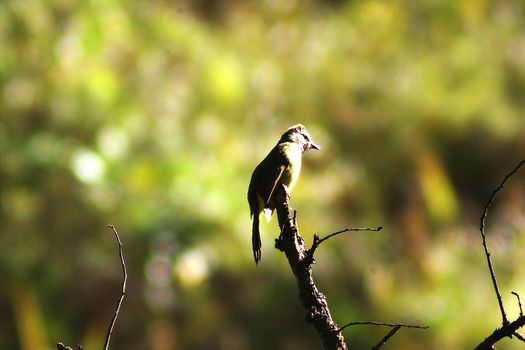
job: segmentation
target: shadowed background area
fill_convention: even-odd
[[[112,349],[318,349],[322,346],[312,326],[306,324],[293,278],[283,254],[272,248],[278,229],[276,220],[262,224],[262,261],[256,268],[251,253],[251,227],[246,194],[251,172],[289,126],[302,122],[323,151],[305,154],[301,177],[290,201],[298,213],[298,225],[309,246],[314,232],[322,236],[348,226],[385,227],[381,232],[348,233],[329,240],[318,249],[314,274],[338,324],[367,320],[431,325],[429,331],[402,329],[384,349],[470,349],[501,323],[478,231],[483,206],[502,179],[525,154],[525,6],[522,1],[246,1],[120,1],[26,0],[0,2],[0,206],[0,348],[29,350],[52,349],[57,341],[83,345],[86,350],[101,348],[122,285],[117,245],[107,224],[114,224],[122,237],[129,276],[127,293],[112,339]],[[487,220],[488,241],[509,318],[514,320],[519,310],[511,289],[525,294],[525,176],[521,170],[497,198]],[[352,349],[370,349],[388,330],[356,325],[343,331]],[[508,339],[501,344],[509,350],[524,346]]]

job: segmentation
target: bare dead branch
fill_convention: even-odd
[[[509,324],[504,308],[498,286],[493,266],[491,260],[489,251],[487,246],[485,232],[484,233],[485,225],[485,220],[490,206],[494,200],[497,193],[502,189],[503,189],[507,180],[518,171],[521,166],[525,163],[525,158],[509,173],[505,176],[502,182],[493,192],[489,200],[486,204],[482,215],[480,221],[480,231],[482,239],[482,242],[484,249],[492,281],[495,291],[501,313],[502,318],[502,322],[504,326]]]
[[[516,331],[516,332],[513,333],[514,336],[518,339],[524,342],[525,342],[525,337]]]
[[[351,326],[358,325],[362,325],[385,326],[393,328],[382,338],[382,340],[373,347],[372,346],[372,350],[376,350],[381,348],[386,342],[402,328],[428,329],[430,326],[408,325],[410,324],[396,323],[397,324],[379,322],[369,321],[362,321],[358,322],[352,322],[347,324],[343,326],[339,329],[340,332],[346,328]]]
[[[430,326],[426,326],[414,325],[399,323],[386,323],[382,322],[366,321],[359,321],[355,322],[351,322],[347,324],[346,324],[340,328],[339,329],[340,332],[346,328],[351,326],[358,325],[368,325],[379,326],[394,327],[411,328],[422,329],[426,329],[430,328]]]
[[[520,316],[523,316],[524,315],[521,299],[519,294],[515,291],[511,291],[511,294],[515,295],[517,299],[519,307],[520,312]]]
[[[376,228],[346,228],[328,235],[324,237],[321,239],[318,238],[317,242],[317,246],[321,244],[322,242],[331,238],[339,234],[352,231],[380,231],[382,230],[382,226],[380,226]]]
[[[488,209],[494,200],[497,193],[503,189],[508,179],[516,173],[525,162],[525,158],[510,172],[506,175],[501,183],[493,192],[489,200],[485,206],[480,221],[480,232],[489,270],[502,317],[502,327],[498,328],[476,347],[475,350],[487,350],[494,349],[494,344],[505,337],[511,338],[514,336],[521,341],[525,341],[522,335],[516,331],[525,325],[525,316],[522,307],[520,298],[518,293],[513,291],[512,293],[517,297],[520,310],[520,315],[514,322],[509,322],[506,315],[499,290],[493,266],[490,257],[490,253],[487,246],[485,232],[485,220],[487,216]]]
[[[118,317],[120,310],[125,294],[126,290],[127,278],[127,272],[123,254],[123,246],[117,231],[113,225],[107,225],[107,227],[111,228],[116,238],[118,243],[119,255],[123,273],[122,291],[116,308],[114,313],[109,327],[106,334],[105,344],[103,349],[108,350],[111,336],[113,331],[114,326]],[[57,345],[57,350],[72,350],[74,349],[59,342]],[[77,350],[82,350],[82,346],[78,346]]]
[[[511,337],[515,335],[516,331],[525,325],[525,316],[519,316],[516,320],[505,325],[500,328],[498,328],[490,335],[473,350],[487,350],[494,349],[493,345],[502,339],[506,337]]]
[[[307,256],[312,262],[313,260],[313,256],[315,252],[315,251],[321,243],[337,235],[348,232],[367,231],[380,231],[382,230],[382,226],[380,226],[376,228],[346,228],[336,232],[330,234],[322,238],[321,238],[316,234],[314,234],[313,241],[311,248],[307,251]]]
[[[119,253],[123,274],[122,291],[110,325],[106,334],[106,338],[104,348],[104,350],[108,350],[111,336],[113,331],[114,326],[118,317],[120,311],[121,305],[125,296],[127,280],[127,273],[126,266],[123,255],[123,246],[117,231],[113,225],[106,225],[112,229],[116,238],[118,243]]]
[[[372,350],[376,350],[380,349],[383,345],[385,345],[388,340],[394,335],[398,332],[401,327],[402,326],[398,325],[393,328],[383,337],[379,343],[372,347]]]
[[[371,228],[346,228],[328,235],[321,239],[314,234],[314,241],[311,248],[307,250],[297,225],[297,212],[293,210],[293,216],[289,205],[290,195],[285,186],[281,186],[276,190],[275,203],[280,231],[280,235],[275,244],[276,249],[284,252],[298,284],[300,299],[307,313],[306,320],[314,325],[322,340],[325,349],[334,350],[344,350],[348,349],[341,331],[348,326],[362,324],[388,326],[393,328],[373,349],[378,349],[382,346],[402,327],[427,329],[429,327],[401,324],[393,324],[374,322],[354,322],[339,328],[332,319],[325,296],[318,290],[313,279],[311,266],[314,262],[313,255],[316,249],[323,241],[345,232],[354,231],[380,231],[383,227]]]
[[[306,311],[306,320],[314,326],[318,333],[323,343],[324,348],[328,350],[333,350],[337,349],[344,350],[348,349],[343,336],[340,333],[336,324],[333,320],[324,294],[319,291],[313,279],[311,265],[304,262],[306,255],[306,248],[296,223],[296,214],[292,214],[289,205],[289,193],[284,185],[276,189],[275,198],[275,204],[281,233],[275,244],[276,248],[284,252],[294,275],[295,275],[299,291],[299,296],[303,306]]]

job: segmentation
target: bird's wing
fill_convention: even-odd
[[[273,210],[272,205],[272,197],[279,184],[283,182],[283,179],[286,174],[286,170],[289,165],[288,159],[283,154],[282,145],[276,145],[257,167],[252,175],[248,193],[248,197],[253,215],[258,214],[265,208]]]
[[[268,196],[269,197],[264,200],[266,200],[266,204],[267,206],[269,202],[273,195],[273,193],[277,187],[277,186],[280,182],[280,180],[284,171],[286,167],[284,165],[280,165],[277,169],[276,174],[277,176],[274,178],[272,188]]]

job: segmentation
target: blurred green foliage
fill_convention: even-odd
[[[57,341],[100,349],[120,290],[121,274],[116,243],[106,224],[114,224],[121,234],[130,275],[127,295],[113,337],[113,349],[320,349],[320,343],[313,328],[305,323],[294,280],[282,254],[272,248],[278,229],[275,221],[263,225],[263,260],[256,269],[251,258],[249,211],[245,196],[251,172],[287,127],[301,121],[324,151],[305,155],[302,176],[292,197],[303,235],[309,244],[314,231],[322,235],[348,226],[385,226],[380,233],[353,233],[332,240],[319,249],[314,273],[339,325],[360,320],[416,323],[433,327],[429,331],[400,330],[386,349],[468,349],[481,340],[501,322],[487,271],[477,228],[483,205],[506,172],[525,155],[525,6],[522,1],[293,1],[136,1],[11,0],[0,2],[0,192],[0,347],[4,349],[51,349]],[[519,173],[499,196],[488,218],[488,237],[509,317],[516,317],[518,310],[510,289],[525,294],[525,270],[521,263],[525,246],[525,180]],[[387,330],[355,326],[344,331],[353,349],[370,348]],[[508,340],[505,349],[518,349],[521,343]]]

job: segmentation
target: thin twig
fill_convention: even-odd
[[[370,325],[379,326],[396,327],[411,328],[422,329],[426,329],[430,328],[430,326],[410,325],[409,324],[397,323],[396,324],[380,322],[368,321],[359,321],[357,322],[351,322],[345,325],[338,329],[339,333],[340,332],[346,328],[351,326],[358,325]]]
[[[511,294],[515,295],[517,299],[519,307],[520,312],[520,316],[522,317],[524,316],[524,312],[523,311],[521,299],[519,294],[515,291],[511,291]]]
[[[382,226],[380,226],[376,228],[346,228],[342,230],[335,232],[324,237],[318,240],[316,245],[318,246],[319,245],[324,241],[329,239],[339,234],[351,231],[380,231],[382,230]]]
[[[490,254],[487,246],[485,232],[484,233],[485,225],[485,219],[487,215],[488,209],[494,200],[497,193],[504,187],[506,182],[512,175],[518,171],[521,166],[525,163],[525,158],[508,174],[505,177],[502,182],[493,192],[489,200],[485,206],[482,216],[480,220],[480,231],[482,239],[482,243],[484,248],[488,266],[495,291],[500,309],[502,317],[502,322],[504,326],[509,324],[504,308],[498,286],[493,266],[490,258]]]
[[[123,254],[123,248],[122,243],[116,229],[113,225],[106,225],[112,229],[117,240],[119,248],[119,255],[122,267],[123,275],[122,290],[121,295],[116,308],[111,322],[106,335],[104,350],[108,350],[109,346],[110,340],[116,320],[119,314],[121,305],[125,295],[126,290],[127,276],[127,272]]]
[[[319,246],[323,242],[335,236],[343,233],[353,231],[351,232],[362,231],[381,231],[383,226],[380,226],[376,228],[346,228],[336,232],[330,234],[320,239],[317,234],[314,234],[313,241],[311,248],[307,250],[306,255],[306,263],[309,264],[314,261],[314,255],[315,251]]]
[[[388,332],[382,339],[379,343],[372,347],[372,350],[377,350],[381,348],[391,337],[397,333],[401,327],[400,325],[397,325]]]
[[[357,325],[364,325],[385,326],[393,328],[382,338],[382,340],[373,347],[372,350],[376,350],[381,348],[389,339],[398,332],[400,328],[409,328],[424,329],[428,329],[430,326],[425,326],[413,325],[398,323],[396,324],[379,322],[369,321],[363,321],[359,322],[352,322],[345,325],[338,329],[339,332],[350,326]]]
[[[516,338],[524,342],[525,342],[525,337],[516,331],[513,334]]]

